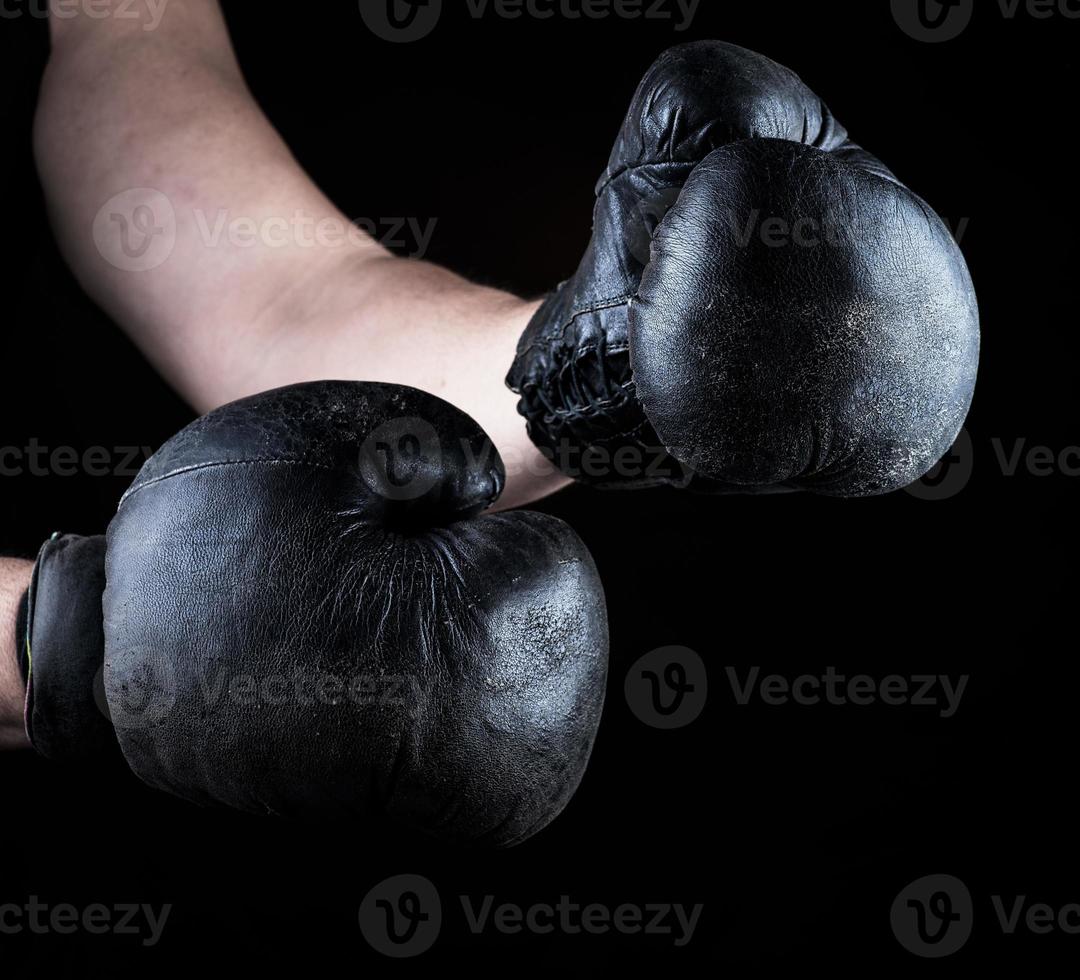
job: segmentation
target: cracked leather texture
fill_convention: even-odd
[[[600,720],[607,670],[607,622],[602,588],[592,559],[576,534],[556,518],[534,513],[481,514],[503,488],[504,472],[495,450],[473,420],[434,396],[399,386],[321,381],[268,392],[216,410],[181,432],[148,461],[109,526],[104,609],[107,693],[118,737],[129,765],[147,784],[196,802],[300,818],[383,818],[453,841],[511,846],[539,830],[561,812],[582,778]]]
[[[517,394],[533,440],[573,477],[601,486],[644,486],[666,482],[714,492],[762,492],[803,489],[845,497],[889,492],[919,479],[949,450],[973,399],[980,335],[974,291],[963,257],[942,221],[877,160],[854,143],[822,102],[791,71],[760,55],[723,42],[702,41],[671,48],[653,65],[638,88],[597,191],[591,241],[575,275],[546,300],[525,331],[507,382]],[[642,457],[671,453],[661,476],[573,467],[585,447],[595,447],[610,461],[624,448]],[[777,219],[788,231],[785,239],[774,234]]]

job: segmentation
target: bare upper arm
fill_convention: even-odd
[[[217,391],[235,388],[257,347],[251,334],[279,329],[279,318],[316,305],[324,284],[361,259],[384,254],[378,245],[346,219],[301,168],[252,97],[235,62],[216,4],[201,0],[183,0],[174,15],[181,19],[152,33],[130,30],[59,38],[44,81],[35,128],[35,150],[61,248],[84,288],[135,340],[167,378],[199,408],[218,402]]]

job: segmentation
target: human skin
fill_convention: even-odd
[[[16,626],[18,606],[29,587],[32,563],[20,560],[0,558],[0,750],[28,748],[29,744],[23,724],[23,709],[25,698],[25,687],[18,668]]]
[[[463,409],[485,429],[501,454],[509,475],[498,508],[518,507],[552,493],[569,482],[533,445],[504,380],[521,334],[539,304],[479,285],[428,262],[395,257],[343,215],[304,172],[254,100],[240,72],[217,0],[170,0],[164,5],[94,2],[92,18],[67,0],[53,0],[50,19],[52,51],[41,89],[35,124],[35,153],[55,232],[67,261],[85,290],[133,340],[167,381],[200,413],[249,394],[287,384],[324,379],[351,379],[406,384],[438,395]],[[121,249],[140,209],[160,224],[163,198],[175,216],[176,244],[163,262],[151,269],[131,269]],[[223,210],[253,235],[208,235]],[[122,214],[94,225],[104,206],[124,193]]]

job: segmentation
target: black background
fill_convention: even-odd
[[[959,492],[842,502],[808,496],[703,499],[666,491],[605,495],[574,488],[540,507],[573,523],[593,551],[608,589],[613,663],[605,720],[585,784],[562,818],[530,843],[506,853],[456,852],[362,827],[311,829],[198,810],[146,790],[125,773],[63,771],[27,754],[0,758],[0,902],[173,903],[173,916],[157,948],[124,937],[0,936],[0,971],[18,976],[264,972],[341,969],[361,976],[456,967],[581,975],[601,966],[685,970],[713,965],[909,974],[994,963],[1006,968],[1080,959],[1080,936],[1000,934],[989,896],[1062,904],[1080,900],[1076,860],[1074,480],[1064,473],[1003,472],[1016,443],[1062,451],[1077,444],[1074,150],[1076,18],[1004,17],[996,3],[979,4],[969,29],[949,43],[921,44],[899,29],[887,2],[703,2],[689,32],[658,20],[472,19],[463,0],[446,0],[440,25],[426,40],[394,46],[371,35],[353,5],[227,4],[239,56],[256,97],[317,182],[352,217],[438,219],[428,259],[522,294],[539,294],[571,273],[588,239],[592,189],[638,79],[667,45],[712,37],[754,48],[795,69],[861,142],[957,227],[981,300],[983,346],[979,386],[968,425],[974,474]],[[157,446],[192,417],[114,327],[77,291],[54,251],[29,149],[34,96],[48,47],[44,22],[27,17],[1,21],[3,377],[0,446]],[[834,665],[848,673],[970,673],[969,690],[955,718],[911,707],[736,706],[724,668],[751,664],[792,677]],[[471,935],[454,895],[519,902],[705,903],[694,941],[680,949],[666,936]],[[0,476],[0,550],[29,557],[53,529],[95,534],[105,527],[128,478]],[[415,960],[391,962],[369,949],[356,923],[360,900],[381,879],[409,871],[433,880],[448,912],[437,947]],[[960,876],[976,898],[975,936],[959,954],[945,961],[915,960],[891,935],[888,908],[906,883],[933,872]],[[621,692],[627,668],[645,652],[676,643],[694,648],[709,665],[710,702],[696,723],[669,733],[635,719]]]

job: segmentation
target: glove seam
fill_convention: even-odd
[[[597,301],[595,305],[583,307],[574,310],[566,321],[560,325],[558,338],[553,337],[535,340],[526,345],[517,355],[518,359],[523,358],[533,351],[538,349],[550,352],[565,346],[566,334],[577,319],[581,316],[630,304],[636,295],[632,293]],[[608,348],[613,353],[622,353],[630,350],[628,346],[619,345]],[[584,350],[595,350],[595,347],[579,349],[579,354]]]
[[[336,468],[328,464],[306,459],[268,458],[263,458],[220,460],[189,465],[149,479],[129,489],[121,498],[120,505],[143,489],[180,475],[200,470],[228,466],[273,464],[296,465],[303,465],[318,469],[331,470]]]

